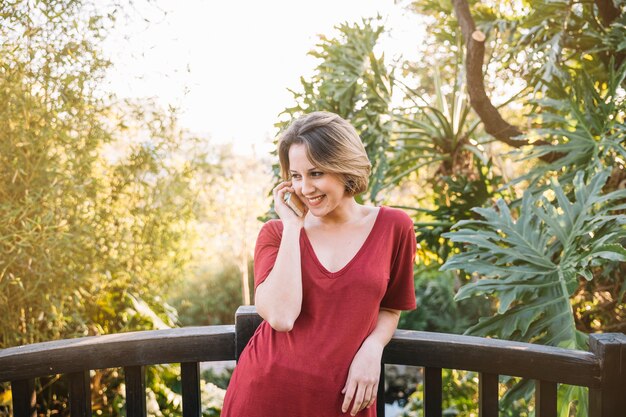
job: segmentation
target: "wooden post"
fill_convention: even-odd
[[[127,417],[146,417],[146,385],[145,366],[130,366],[124,368],[126,388],[126,413]]]
[[[381,370],[379,379],[379,383],[377,391],[376,412],[377,417],[385,417],[385,400],[384,396],[385,390],[385,364],[381,359]]]
[[[424,413],[426,417],[442,417],[442,368],[430,367],[424,367]]]
[[[499,377],[497,374],[487,373],[480,373],[479,380],[479,417],[498,417],[499,407],[499,395],[498,391],[499,385]]]
[[[594,334],[590,335],[590,351],[596,355],[600,362],[601,372],[601,388],[593,388],[589,390],[589,417],[611,417],[623,415],[626,405],[626,335],[621,333],[607,333],[605,334]]]
[[[200,384],[200,379],[199,362],[189,362],[187,363],[181,363],[181,377],[183,410],[183,417],[200,417],[202,414]]]
[[[235,316],[235,359],[237,362],[243,350],[254,333],[263,320],[256,312],[256,306],[240,306],[237,310]]]
[[[70,386],[70,394],[69,398],[70,402],[70,413],[71,417],[91,417],[92,415],[91,393],[90,382],[90,375],[89,371],[82,371],[68,374]]]
[[[537,380],[535,382],[535,417],[557,417],[557,382]]]
[[[34,384],[34,379],[30,379],[26,380],[11,381],[11,386],[13,402],[13,413],[14,417],[36,417],[36,394]]]

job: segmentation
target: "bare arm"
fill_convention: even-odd
[[[259,315],[269,323],[271,327],[278,331],[290,331],[301,311],[302,299],[302,287],[301,264],[299,238],[301,226],[285,224],[279,249],[273,269],[265,280],[257,286],[255,293],[255,304]]]
[[[363,343],[363,345],[371,345],[380,350],[381,354],[385,347],[391,339],[397,327],[399,321],[401,310],[390,309],[384,308],[380,308],[377,323],[371,334],[367,337]]]
[[[281,219],[283,226],[283,233],[274,265],[266,279],[256,287],[255,296],[255,304],[259,315],[269,323],[271,327],[278,331],[290,331],[301,311],[303,294],[302,285],[301,260],[299,239],[301,230],[304,226],[304,217],[297,216],[284,202],[284,196],[285,192],[295,193],[291,181],[284,181],[273,189],[275,210]],[[305,215],[309,210],[305,208]]]

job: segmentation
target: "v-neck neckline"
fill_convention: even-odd
[[[351,259],[340,269],[334,272],[329,271],[320,261],[304,228],[301,229],[304,236],[304,241],[305,241],[314,261],[325,275],[334,278],[346,272],[349,268],[360,256],[365,250],[371,240],[375,230],[380,222],[380,218],[382,217],[383,206],[380,206],[373,224],[366,238],[359,249]]]

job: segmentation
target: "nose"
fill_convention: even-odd
[[[311,180],[306,178],[306,176],[303,176],[303,178],[301,182],[301,191],[303,195],[312,195],[314,190],[315,189]]]

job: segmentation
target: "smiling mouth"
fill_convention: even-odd
[[[313,198],[307,198],[307,200],[310,204],[315,205],[321,201],[325,195],[323,195]]]

